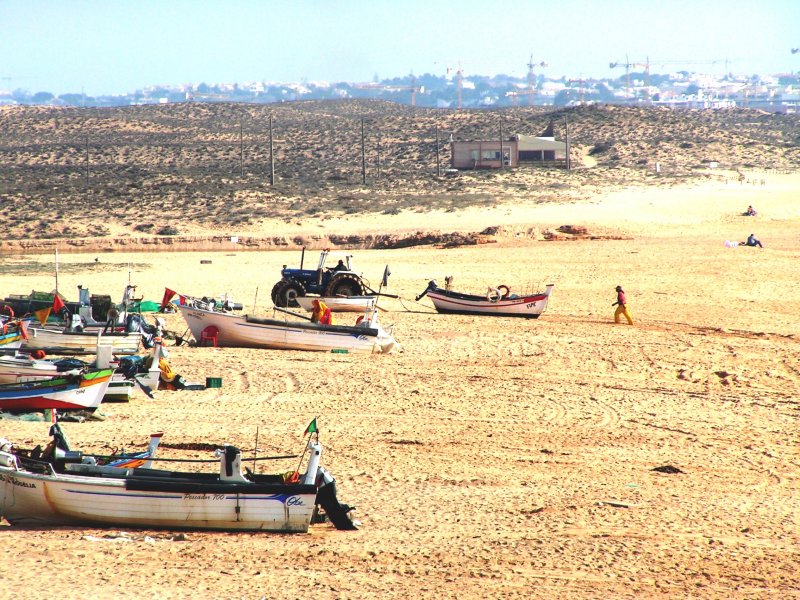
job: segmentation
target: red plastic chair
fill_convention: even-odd
[[[207,345],[207,342],[211,342],[215,348],[217,345],[217,338],[219,331],[218,326],[210,325],[206,327],[201,331],[200,347]]]

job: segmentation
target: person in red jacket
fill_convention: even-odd
[[[629,325],[633,325],[633,320],[628,308],[625,293],[621,286],[616,286],[617,297],[617,301],[611,305],[613,306],[617,306],[614,316],[615,323],[620,323],[620,316],[624,315],[627,320]]]

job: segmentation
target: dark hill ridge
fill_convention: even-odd
[[[661,163],[660,184],[692,177],[711,160],[726,168],[796,169],[800,163],[800,117],[742,109],[706,111],[600,105],[556,110],[551,107],[520,107],[488,111],[423,109],[377,101],[303,101],[269,105],[187,103],[102,109],[0,107],[0,216],[8,239],[39,239],[106,236],[110,226],[134,236],[182,233],[258,231],[258,220],[269,217],[296,220],[311,216],[448,209],[497,203],[517,198],[545,202],[585,197],[598,186],[635,185],[655,180],[654,163]],[[439,131],[441,168],[449,165],[449,139],[495,139],[515,133],[538,134],[554,119],[557,139],[563,139],[565,116],[569,122],[573,165],[586,167],[567,173],[561,170],[523,168],[505,173],[468,172],[454,178],[436,176],[436,127]],[[269,118],[273,122],[276,186],[269,185]],[[367,185],[362,185],[361,144],[363,118]]]

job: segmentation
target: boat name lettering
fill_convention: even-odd
[[[5,475],[0,478],[1,479],[13,485],[21,487],[35,489],[36,485],[32,483],[20,481],[13,477],[9,475]]]
[[[303,499],[297,496],[293,496],[289,498],[288,498],[286,502],[287,506],[303,506],[304,504]]]
[[[535,307],[536,303],[535,300],[534,302],[528,303],[526,306],[526,308],[530,309]]]
[[[225,500],[225,494],[184,494],[183,498],[193,500]]]

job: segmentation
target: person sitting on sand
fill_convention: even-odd
[[[763,248],[763,246],[761,242],[755,237],[753,233],[750,234],[750,235],[744,243],[743,245],[751,247],[758,247]]]
[[[754,208],[750,204],[744,214],[744,216],[755,216],[758,214],[757,213]]]

